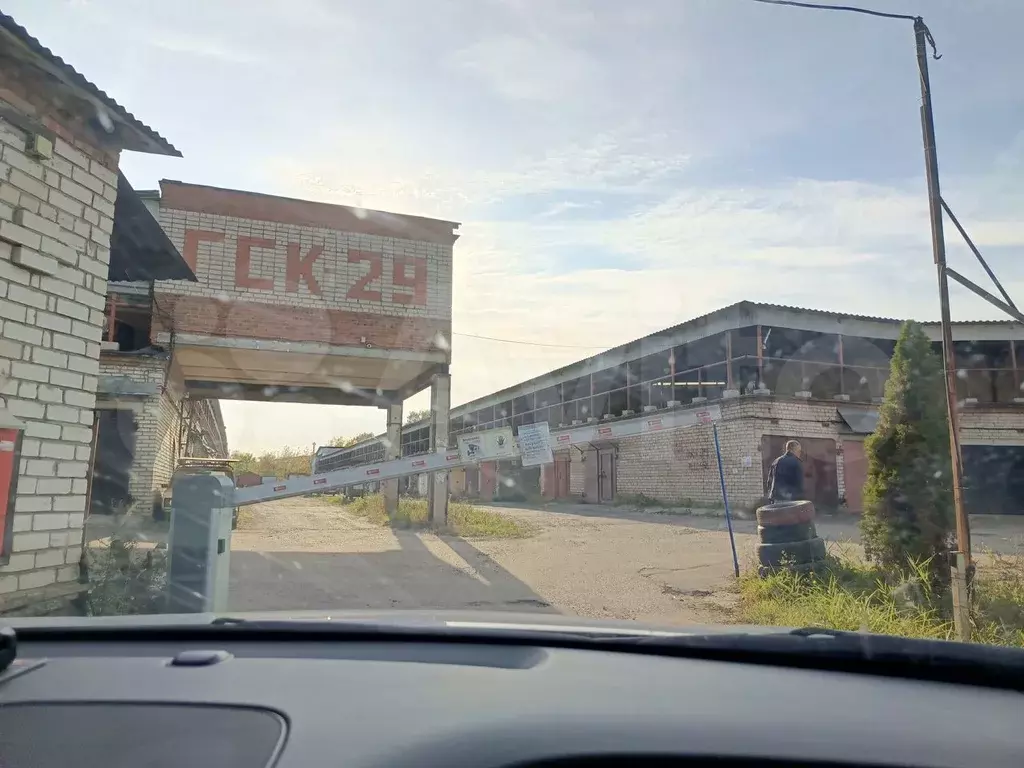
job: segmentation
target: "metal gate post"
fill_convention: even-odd
[[[433,377],[431,388],[431,402],[430,435],[431,450],[436,453],[443,453],[448,449],[449,431],[449,418],[451,395],[451,374],[438,374]],[[443,527],[447,522],[447,516],[449,493],[449,472],[445,470],[432,473],[428,493],[428,509],[431,522],[435,527]]]
[[[386,440],[384,452],[384,460],[388,461],[401,458],[401,442],[403,411],[403,403],[401,401],[387,405],[387,423]],[[398,510],[399,488],[400,479],[397,478],[383,481],[382,486],[385,510],[389,518],[394,519]]]
[[[231,524],[234,505],[234,485],[227,475],[179,473],[173,477],[171,525],[168,540],[167,613],[220,612],[227,609]]]

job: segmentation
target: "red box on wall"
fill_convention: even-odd
[[[14,513],[20,458],[22,431],[19,427],[3,426],[0,430],[0,538],[0,564],[8,563],[12,549]]]

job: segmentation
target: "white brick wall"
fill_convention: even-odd
[[[1024,407],[1016,406],[995,407],[978,405],[963,407],[960,412],[961,443],[965,445],[1024,445]]]
[[[851,437],[837,414],[836,405],[826,402],[779,398],[745,397],[722,404],[723,420],[718,426],[729,500],[736,507],[748,506],[759,500],[763,493],[762,438],[767,435],[833,439],[839,447],[843,437]],[[713,504],[720,503],[721,491],[711,429],[707,426],[620,440],[616,469],[617,493],[621,495],[643,494],[670,504],[684,499]],[[1024,445],[1024,408],[1005,406],[996,407],[968,406],[961,411],[961,438],[964,445]],[[584,491],[585,466],[578,451],[573,451],[570,488],[574,496]],[[836,457],[837,485],[840,498],[845,497],[844,459],[840,452]]]
[[[0,609],[7,595],[52,584],[77,580],[83,534],[87,464],[90,454],[97,367],[102,318],[116,182],[115,174],[58,138],[53,158],[41,161],[25,153],[27,134],[20,129],[0,119],[0,390],[5,408],[26,423],[14,513],[13,555],[7,565],[0,566]]]
[[[764,482],[761,446],[763,435],[776,435],[840,439],[840,426],[835,405],[782,398],[763,398],[758,395],[721,403],[723,418],[718,427],[723,467],[730,504],[736,508],[749,507],[762,498]],[[674,505],[684,500],[711,505],[721,505],[721,488],[711,426],[697,427],[635,437],[620,441],[616,470],[617,493],[621,495],[642,494]],[[841,456],[837,456],[837,478],[840,496],[844,494]],[[579,474],[580,491],[583,477],[582,470]]]
[[[105,353],[100,359],[100,374],[106,377],[124,377],[140,383],[156,383],[166,387],[162,392],[139,400],[140,407],[133,415],[139,427],[135,434],[135,459],[130,477],[129,491],[135,499],[137,512],[148,513],[153,491],[170,482],[178,460],[184,455],[201,455],[199,448],[179,445],[183,414],[191,414],[191,423],[206,435],[213,448],[212,456],[225,457],[229,454],[218,400],[187,402],[179,369],[172,364],[168,373],[168,359],[158,357],[128,356]]]
[[[162,226],[178,250],[185,253],[185,234],[188,229],[225,234],[220,242],[201,241],[198,245],[196,271],[198,282],[178,281],[159,281],[159,292],[318,309],[341,309],[358,312],[449,320],[452,306],[452,246],[428,242],[343,232],[324,227],[306,226],[171,209],[161,205],[159,219]],[[423,259],[426,265],[426,304],[421,306],[393,301],[395,294],[412,295],[412,287],[393,287],[394,259],[403,256]],[[323,246],[323,252],[312,265],[312,273],[321,291],[319,295],[312,293],[305,279],[299,280],[296,291],[286,291],[286,246],[290,243],[299,243],[301,257],[305,258],[313,246]],[[272,289],[240,288],[236,286],[235,271],[237,245],[239,236],[275,241],[276,248],[251,247],[249,276],[272,280]],[[349,262],[349,250],[371,251],[382,255],[382,276],[365,288],[382,293],[380,301],[355,300],[347,297],[348,292],[369,270],[368,262]],[[411,279],[413,269],[408,267],[405,275]]]
[[[135,499],[135,510],[143,514],[148,512],[151,502],[153,489],[169,481],[178,457],[177,445],[180,425],[180,406],[184,394],[178,372],[173,366],[168,372],[169,361],[162,357],[104,355],[101,359],[100,372],[102,376],[124,377],[136,382],[159,384],[165,390],[140,400],[141,408],[133,415],[139,427],[135,434],[135,456],[130,477],[129,491]]]

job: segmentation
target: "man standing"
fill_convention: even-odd
[[[771,503],[804,499],[804,468],[800,457],[802,452],[800,443],[795,440],[789,440],[785,446],[785,453],[774,460],[770,467],[768,479],[768,498]]]

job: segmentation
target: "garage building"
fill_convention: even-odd
[[[808,494],[819,508],[859,511],[866,470],[863,441],[876,425],[891,356],[903,321],[749,302],[741,302],[451,409],[449,444],[466,432],[547,421],[553,433],[586,423],[648,418],[671,409],[702,409],[715,402],[723,409],[719,430],[726,481],[732,504],[750,507],[762,500],[767,469],[789,438],[799,439],[804,447]],[[525,469],[512,462],[488,462],[452,474],[451,488],[455,495],[488,500],[516,496],[574,499],[586,503],[607,503],[641,496],[671,504],[720,504],[720,487],[711,426],[697,427],[590,444],[588,448],[557,452],[553,466]],[[1024,326],[1014,322],[983,321],[954,323],[964,454],[969,512],[1024,514],[1024,398],[1020,389],[1024,367]],[[325,471],[384,459],[379,437],[346,449],[320,448],[314,470]],[[425,422],[404,427],[401,447],[405,456],[429,451],[429,425]],[[938,323],[923,323],[937,350],[941,351]]]

